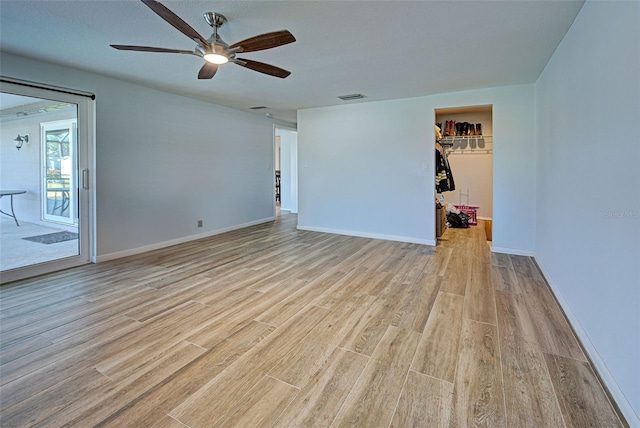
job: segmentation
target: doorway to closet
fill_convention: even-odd
[[[467,219],[469,227],[484,228],[487,240],[492,241],[493,217],[493,114],[491,105],[435,109],[435,123],[440,129],[440,135],[435,135],[436,151],[436,209],[440,203],[442,209],[436,211],[436,236],[438,240],[446,239],[446,227],[464,227]]]

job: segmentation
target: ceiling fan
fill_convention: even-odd
[[[194,51],[172,49],[144,46],[118,45],[109,45],[115,49],[148,52],[188,54],[199,56],[206,61],[198,73],[198,79],[210,79],[214,77],[220,65],[231,62],[258,72],[285,79],[291,72],[272,65],[244,58],[236,58],[236,54],[270,49],[297,41],[287,29],[263,34],[229,45],[222,40],[218,34],[218,28],[227,21],[223,15],[213,12],[204,12],[204,19],[213,29],[213,34],[207,40],[188,24],[165,6],[155,0],[140,0],[158,15],[178,30],[197,43]]]

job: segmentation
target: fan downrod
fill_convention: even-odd
[[[203,14],[205,20],[212,28],[216,29],[223,25],[227,20],[225,16],[221,14],[214,12],[207,12]]]

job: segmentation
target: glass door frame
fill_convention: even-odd
[[[79,247],[79,255],[14,269],[2,271],[0,275],[0,284],[6,283],[85,264],[96,261],[96,238],[95,188],[95,101],[93,97],[73,93],[69,90],[57,90],[53,87],[49,89],[39,84],[28,85],[17,83],[11,83],[3,79],[1,88],[2,92],[31,97],[64,102],[77,105],[77,168],[75,172],[78,179],[77,194]]]

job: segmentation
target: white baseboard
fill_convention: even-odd
[[[368,238],[392,241],[411,243],[433,246],[437,245],[435,240],[418,239],[411,237],[381,234],[357,231],[328,228],[297,225],[297,229],[301,230],[318,232],[327,233],[350,236]]]
[[[491,251],[495,253],[501,253],[513,255],[530,256],[532,257],[536,255],[534,251],[509,248],[501,247],[497,247],[492,245],[491,247]]]
[[[575,332],[605,385],[631,427],[640,427],[640,418],[631,405],[603,360],[568,303],[562,294],[547,270],[543,261],[536,257],[536,262],[540,268],[546,280],[563,310]]]
[[[222,228],[196,235],[191,235],[171,240],[136,248],[97,256],[94,261],[98,263],[125,257],[139,254],[187,242],[212,236],[231,231],[275,220],[275,217],[269,217],[245,223]]]

